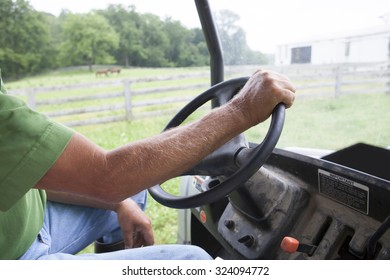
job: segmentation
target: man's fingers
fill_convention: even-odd
[[[286,109],[292,106],[295,99],[295,95],[296,89],[288,77],[284,76],[284,75],[273,72],[272,72],[271,76],[274,80],[277,87],[282,95],[282,102],[286,105]]]
[[[154,236],[152,231],[150,230],[151,231],[147,231],[146,234],[145,232],[143,236],[145,241],[145,246],[153,245],[154,243]]]
[[[128,249],[133,248],[134,244],[134,233],[131,233],[124,235],[124,244],[126,249]]]
[[[295,99],[295,95],[294,92],[288,89],[284,89],[283,92],[284,97],[282,102],[285,104],[286,108],[290,108],[293,104]]]
[[[154,244],[154,236],[152,232],[153,231],[137,231],[132,234],[130,240],[126,241],[125,239],[125,244],[126,248],[136,248],[145,246],[149,246]]]

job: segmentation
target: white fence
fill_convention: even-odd
[[[339,64],[314,65],[308,64],[300,64],[284,66],[265,66],[265,68],[282,73],[289,77],[293,82],[297,89],[297,98],[332,97],[336,97],[349,94],[368,94],[383,93],[390,94],[390,61],[379,63]]]
[[[208,79],[210,75],[207,71],[188,74],[171,76],[116,80],[60,86],[53,86],[13,90],[8,93],[24,96],[30,106],[70,126],[76,126],[136,119],[171,113],[177,110],[195,96],[209,87]],[[297,98],[334,97],[346,94],[390,94],[390,62],[370,64],[314,65],[264,66],[265,68],[285,74],[293,81],[297,88]],[[252,66],[238,67],[226,67],[226,79],[233,77],[248,76],[259,67]],[[161,87],[161,82],[168,84]]]

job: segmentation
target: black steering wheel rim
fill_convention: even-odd
[[[189,196],[175,196],[165,191],[158,185],[149,188],[149,192],[154,199],[160,203],[168,207],[180,209],[193,208],[212,203],[225,197],[235,190],[251,177],[266,161],[274,149],[278,141],[282,131],[285,117],[285,108],[284,104],[278,104],[273,111],[269,129],[263,141],[254,148],[248,148],[246,153],[251,155],[247,159],[239,168],[237,171],[227,177],[223,182],[204,192]],[[247,77],[243,77],[222,82],[210,88],[191,101],[176,114],[167,125],[164,130],[180,125],[187,117],[202,105],[214,98],[220,98],[219,94],[222,95],[224,91],[229,89],[231,93],[222,98],[222,102],[227,102],[226,98],[231,99],[238,90],[241,89],[248,79]]]

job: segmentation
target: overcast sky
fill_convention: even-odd
[[[294,1],[290,0],[209,0],[212,10],[229,9],[239,14],[241,18],[239,25],[246,30],[248,44],[252,49],[267,52],[274,52],[277,44],[303,39],[307,39],[314,35],[318,36],[381,25],[386,22],[380,17],[390,13],[390,0],[384,0],[298,0]],[[110,4],[135,5],[137,11],[141,13],[149,12],[158,15],[163,19],[168,16],[180,21],[187,27],[200,27],[195,6],[194,0],[71,0],[28,0],[36,10],[49,12],[55,15],[59,14],[63,8],[76,13],[84,13],[94,9],[104,9]]]

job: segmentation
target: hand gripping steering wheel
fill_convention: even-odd
[[[253,148],[249,148],[244,136],[240,134],[205,158],[196,166],[182,175],[226,176],[226,178],[217,185],[203,192],[190,196],[175,196],[166,192],[158,185],[149,188],[149,192],[154,199],[165,206],[179,209],[192,208],[211,203],[224,198],[239,187],[250,178],[253,174],[259,170],[271,154],[277,143],[282,131],[285,117],[285,108],[284,104],[278,104],[273,111],[270,127],[263,141]],[[226,103],[244,86],[248,79],[245,77],[225,81],[213,86],[198,96],[179,111],[167,125],[164,130],[180,125],[184,120],[201,106],[212,99],[216,99],[220,106]]]

